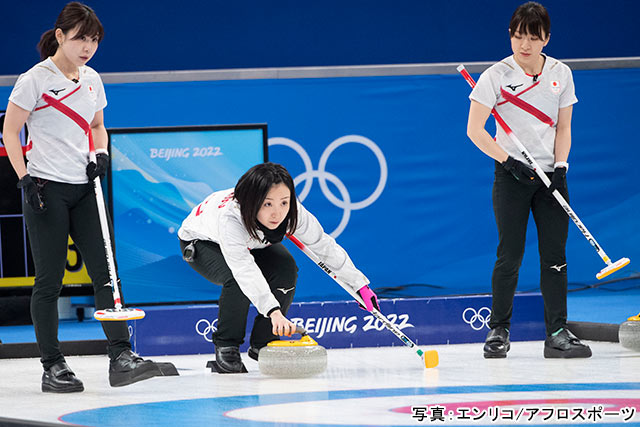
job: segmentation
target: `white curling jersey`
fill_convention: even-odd
[[[262,315],[266,316],[272,309],[280,307],[261,271],[255,262],[249,250],[268,247],[269,243],[251,238],[242,221],[239,204],[233,197],[233,188],[212,193],[201,203],[195,207],[183,222],[178,232],[179,238],[185,241],[198,240],[208,240],[219,244],[225,260],[242,291]],[[313,252],[342,280],[347,283],[356,291],[370,282],[365,275],[356,268],[346,252],[332,237],[326,234],[317,219],[298,202],[298,223],[294,235]],[[261,239],[265,236],[260,229],[256,232]]]
[[[88,66],[79,67],[79,82],[75,83],[64,76],[52,60],[48,58],[33,67],[19,77],[8,100],[21,108],[31,112],[26,122],[29,134],[29,147],[26,155],[28,160],[27,171],[32,176],[59,182],[76,184],[87,183],[86,167],[88,163],[89,149],[88,139],[81,127],[63,113],[48,105],[43,99],[44,93],[60,101],[84,118],[90,125],[96,113],[105,108],[107,103],[103,85],[99,74]]]
[[[515,61],[512,55],[493,65],[482,73],[469,98],[482,104],[491,109],[495,108],[516,136],[523,144],[545,172],[553,172],[556,129],[559,110],[577,102],[571,70],[568,66],[553,58],[547,56],[541,74],[535,77],[525,73]],[[496,141],[510,156],[527,164],[526,160],[502,128],[496,123],[497,132]],[[535,108],[519,107],[504,98],[511,95]],[[502,91],[506,91],[507,95],[503,95]]]

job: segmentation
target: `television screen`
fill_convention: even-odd
[[[128,304],[149,304],[171,302],[212,301],[219,297],[220,287],[212,284],[191,269],[181,256],[177,234],[179,227],[190,211],[212,192],[235,186],[236,182],[250,167],[267,160],[267,125],[230,125],[226,126],[209,126],[121,129],[109,129],[111,157],[111,174],[109,184],[109,201],[113,217],[117,264],[123,287],[124,302]]]

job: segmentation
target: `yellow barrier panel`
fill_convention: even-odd
[[[67,285],[84,284],[90,284],[91,281],[79,251],[70,237],[68,237],[68,243],[67,262],[63,279],[63,284]],[[0,278],[0,288],[19,287],[32,287],[34,283],[34,279],[33,275],[28,277],[10,277]]]

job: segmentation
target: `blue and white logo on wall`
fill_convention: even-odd
[[[478,331],[484,328],[489,329],[489,324],[491,313],[491,308],[484,306],[476,310],[476,309],[472,307],[468,307],[463,311],[462,316],[462,320],[472,328],[473,330]]]
[[[338,237],[347,227],[352,211],[364,209],[374,203],[384,191],[388,175],[387,162],[383,153],[376,143],[363,136],[357,135],[346,135],[335,140],[326,147],[320,157],[316,170],[309,155],[301,145],[292,139],[281,137],[274,137],[269,139],[269,146],[283,145],[290,148],[298,154],[304,166],[304,172],[293,176],[297,191],[297,197],[303,203],[313,188],[314,179],[318,180],[320,190],[325,198],[333,205],[342,210],[342,216],[338,225],[333,231],[325,230],[334,238]],[[374,155],[378,164],[359,165],[363,174],[369,176],[371,180],[377,181],[375,188],[370,195],[362,200],[353,200],[350,191],[339,176],[339,172],[332,173],[327,170],[327,165],[331,156],[335,155],[336,149],[345,144],[359,144],[370,150]],[[328,182],[336,187],[339,197],[335,195],[329,187]],[[303,183],[303,187],[299,191],[299,185]]]
[[[124,284],[124,296],[127,303],[147,303],[161,301],[182,301],[215,300],[221,290],[193,271],[182,259],[178,242],[177,231],[190,211],[212,192],[233,187],[241,175],[254,165],[264,161],[266,132],[265,125],[242,125],[238,126],[213,126],[170,128],[115,129],[109,132],[112,157],[111,181],[114,229],[119,274]]]
[[[206,318],[201,318],[196,322],[195,326],[195,330],[198,335],[202,336],[205,341],[210,343],[214,341],[212,341],[212,334],[217,331],[217,325],[218,319],[211,321]]]

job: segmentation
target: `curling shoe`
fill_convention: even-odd
[[[544,348],[544,358],[588,358],[592,356],[592,353],[590,347],[583,343],[566,328],[561,328],[553,334],[546,338]]]
[[[484,346],[484,358],[507,358],[507,353],[510,349],[509,330],[499,325],[498,327],[491,329],[487,335]]]
[[[64,360],[53,365],[47,370],[44,371],[42,378],[42,383],[41,388],[43,392],[64,393],[80,392],[84,391],[83,383],[77,378],[72,370],[71,370]]]
[[[148,379],[156,375],[158,370],[154,362],[142,358],[132,351],[128,349],[122,352],[116,359],[110,362],[109,373],[109,382],[112,387],[117,387],[129,385],[136,382]]]
[[[247,353],[250,358],[258,362],[260,349],[250,346]]]
[[[225,346],[227,347],[216,346],[215,349],[216,360],[209,362],[207,366],[222,374],[233,373],[248,373],[242,361],[238,346]]]

